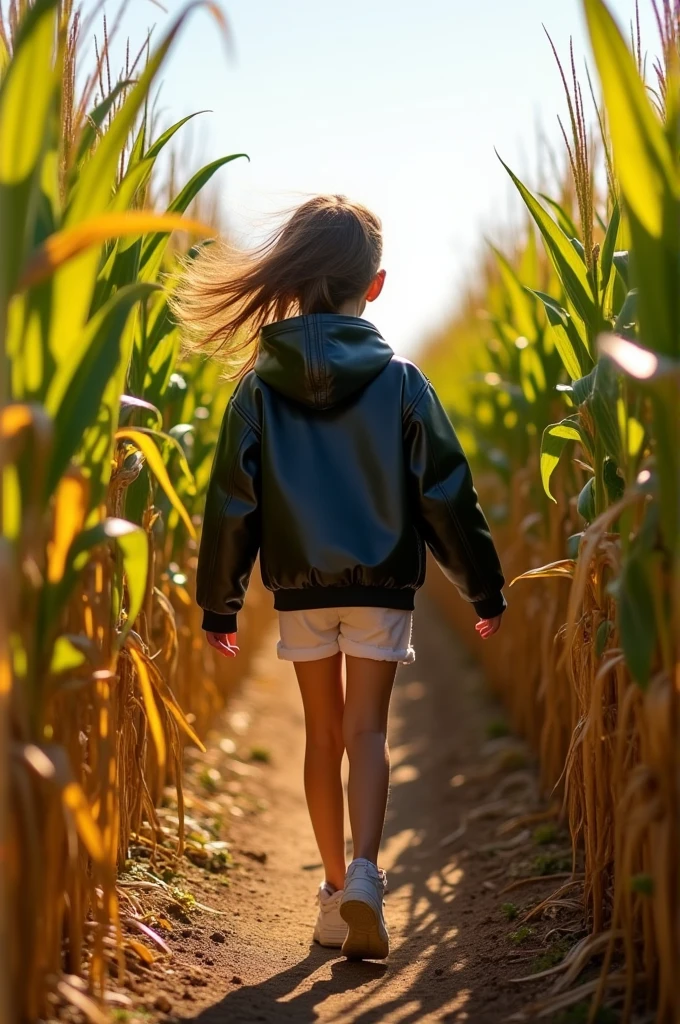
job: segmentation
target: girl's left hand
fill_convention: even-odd
[[[502,620],[502,615],[500,615],[490,619],[482,619],[476,624],[475,628],[481,638],[485,640],[497,633],[501,626]]]
[[[233,633],[227,634],[210,632],[206,632],[206,637],[209,644],[221,654],[225,657],[235,657],[239,650],[237,643],[237,634]]]

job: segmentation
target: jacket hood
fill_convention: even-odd
[[[393,351],[373,325],[361,318],[325,313],[300,316],[265,326],[261,332],[255,372],[269,386],[289,398],[318,410],[331,408],[359,391],[381,372],[393,357]]]

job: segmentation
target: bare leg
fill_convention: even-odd
[[[342,681],[342,654],[318,661],[294,663],[303,701],[306,731],[306,746],[304,770],[305,791],[309,813],[325,871],[325,879],[336,889],[343,889],[345,875],[344,806],[341,772],[341,765],[344,748],[342,729],[344,700]]]
[[[389,783],[389,754],[387,742],[387,723],[390,699],[397,666],[391,662],[384,662],[347,656],[347,685],[343,723],[344,739],[350,766],[348,793],[349,810],[355,857],[366,858],[376,864],[383,830]]]

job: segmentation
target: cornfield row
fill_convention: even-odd
[[[428,372],[454,411],[460,431],[477,464],[486,503],[495,519],[508,575],[519,578],[510,595],[509,620],[496,646],[486,649],[488,673],[510,709],[512,720],[538,750],[545,789],[562,791],[574,846],[586,868],[555,895],[558,902],[580,888],[591,934],[576,955],[582,965],[594,956],[604,958],[600,979],[579,991],[594,994],[594,1006],[607,997],[617,999],[628,1022],[643,989],[660,1023],[680,1021],[680,717],[680,235],[680,4],[675,0],[653,3],[661,36],[661,57],[646,74],[639,31],[634,25],[631,49],[601,0],[583,0],[602,95],[593,139],[573,56],[569,67],[559,63],[569,108],[564,132],[569,172],[558,196],[533,193],[507,169],[528,210],[528,229],[510,252],[490,252],[480,287],[461,314],[428,353]]]
[[[117,867],[124,862],[132,834],[151,847],[163,838],[155,809],[167,783],[177,786],[180,824],[176,847],[182,852],[181,758],[185,740],[195,743],[224,700],[234,675],[206,653],[192,596],[196,535],[216,437],[227,397],[213,363],[184,359],[167,300],[176,251],[168,245],[172,230],[205,237],[211,230],[183,215],[216,171],[235,156],[215,161],[191,176],[162,212],[153,212],[154,168],[184,121],[157,135],[149,111],[154,79],[191,9],[205,5],[221,20],[212,4],[190,4],[153,52],[147,43],[112,82],[109,39],[105,30],[91,75],[77,73],[81,43],[93,35],[70,0],[14,0],[0,30],[0,517],[0,868],[0,1022],[46,1018],[56,995],[98,1021],[110,967],[122,973],[128,939],[122,925],[138,911],[116,886]]]

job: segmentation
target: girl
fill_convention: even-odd
[[[498,631],[505,606],[501,568],[459,441],[430,383],[410,361],[397,357],[373,325],[361,318],[366,303],[377,299],[383,288],[381,223],[370,211],[334,194],[306,201],[267,245],[249,255],[211,246],[189,265],[174,301],[176,315],[193,340],[241,359],[240,379],[228,405],[216,451],[207,498],[198,568],[197,595],[209,644],[228,657],[236,654],[237,619],[258,552],[263,583],[272,591],[280,622],[279,657],[293,662],[301,692],[306,722],[305,792],[325,872],[314,938],[323,945],[340,947],[347,958],[386,958],[390,949],[382,902],[387,878],[377,865],[388,792],[389,762],[386,734],[389,704],[397,664],[414,661],[411,627],[415,593],[425,580],[426,545],[464,598],[476,607],[478,633],[486,639]],[[341,762],[345,750],[349,761],[348,800],[354,858],[346,870]]]

